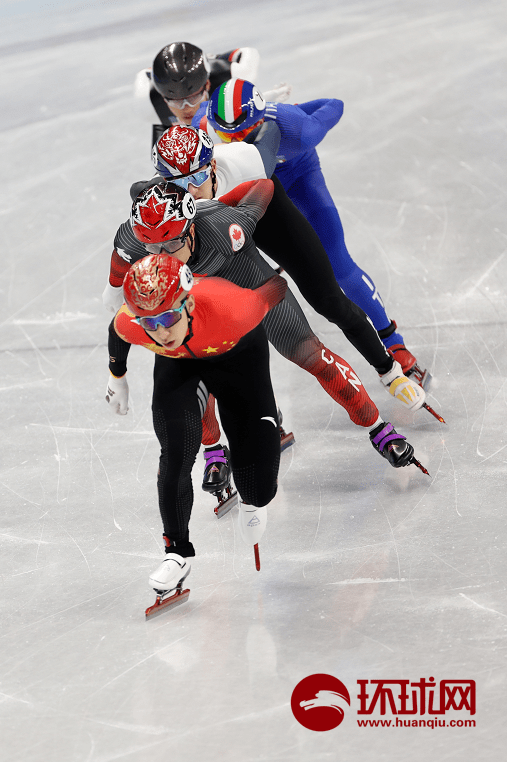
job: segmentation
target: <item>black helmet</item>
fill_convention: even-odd
[[[186,42],[175,42],[164,47],[154,59],[152,69],[153,83],[157,91],[166,99],[182,99],[191,94],[198,92],[207,82],[210,68],[204,52],[196,46]]]

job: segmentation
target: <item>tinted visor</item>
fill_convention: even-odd
[[[179,322],[188,297],[185,297],[180,307],[166,311],[156,316],[150,316],[136,317],[135,321],[145,330],[151,331],[155,332],[159,326],[166,328],[169,328]]]
[[[195,187],[199,187],[203,185],[209,178],[211,173],[211,165],[206,168],[198,171],[191,175],[188,175],[184,177],[175,178],[171,177],[171,182],[187,190],[190,183]]]

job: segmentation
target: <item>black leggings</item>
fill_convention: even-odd
[[[273,198],[263,216],[257,224],[253,237],[257,246],[284,269],[293,279],[307,302],[320,314],[339,327],[349,341],[372,366],[381,372],[387,372],[392,367],[392,359],[387,352],[373,325],[362,309],[349,299],[339,287],[327,254],[318,236],[311,225],[288,197],[278,177],[275,175],[271,178],[275,186]]]
[[[256,506],[268,505],[276,493],[280,453],[280,440],[277,419],[277,410],[270,379],[268,345],[263,328],[259,326],[242,340],[241,344],[231,352],[212,359],[173,359],[159,355],[155,358],[152,408],[154,428],[161,447],[158,483],[159,506],[165,534],[175,546],[175,551],[185,556],[195,555],[189,536],[189,524],[193,501],[191,473],[201,443],[202,427],[197,389],[201,380],[212,395],[216,398],[224,431],[228,439],[234,480],[238,492],[244,502]]]

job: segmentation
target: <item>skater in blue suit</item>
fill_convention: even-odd
[[[412,373],[420,383],[426,381],[427,373],[418,368],[416,358],[407,349],[394,321],[387,316],[384,305],[372,279],[354,262],[346,247],[343,228],[337,209],[326,185],[316,148],[330,129],[337,124],[343,113],[343,102],[336,99],[319,99],[296,105],[267,102],[257,88],[247,80],[231,79],[215,90],[208,104],[203,104],[194,119],[194,125],[206,129],[216,142],[230,142],[240,140],[254,142],[263,128],[264,122],[275,121],[280,131],[280,141],[275,172],[291,200],[310,222],[320,238],[331,262],[336,279],[346,295],[366,312],[387,348],[401,365],[405,374]]]

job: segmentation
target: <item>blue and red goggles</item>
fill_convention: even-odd
[[[195,187],[200,187],[209,179],[212,169],[210,164],[209,166],[193,174],[182,177],[175,178],[171,177],[169,178],[171,182],[187,190],[189,185],[191,184]]]
[[[145,330],[155,332],[158,328],[160,326],[164,328],[170,328],[180,321],[188,296],[187,294],[180,307],[168,310],[158,315],[152,316],[135,317],[134,322],[138,324]]]
[[[226,143],[242,141],[252,132],[263,123],[264,119],[262,117],[259,121],[247,128],[233,132],[226,132],[216,128],[215,131],[218,136],[222,141]]]

